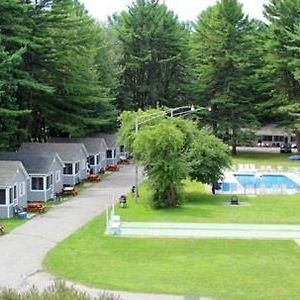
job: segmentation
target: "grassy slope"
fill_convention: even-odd
[[[262,299],[299,299],[300,289],[298,282],[300,274],[300,251],[292,241],[260,241],[240,240],[164,239],[120,238],[103,236],[104,218],[94,220],[51,251],[45,259],[45,268],[59,276],[89,285],[108,289],[125,290],[145,292],[209,296],[219,299],[251,299],[255,300]]]

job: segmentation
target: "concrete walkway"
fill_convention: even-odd
[[[131,166],[123,166],[119,172],[114,173],[109,176],[102,182],[96,184],[85,190],[78,196],[73,199],[55,207],[45,214],[37,216],[23,225],[17,228],[9,234],[0,238],[0,287],[7,287],[14,288],[19,291],[25,291],[34,285],[39,289],[45,288],[53,284],[56,278],[44,272],[42,268],[42,262],[48,251],[79,228],[104,211],[106,203],[114,193],[116,199],[123,194],[127,194],[134,182],[134,168]],[[151,295],[132,293],[114,292],[115,294],[120,295],[122,300],[159,300],[178,300],[199,299],[201,298],[179,297],[173,296]],[[76,288],[85,291],[94,297],[103,291],[88,288],[81,285],[74,285]],[[69,282],[68,285],[73,285]]]

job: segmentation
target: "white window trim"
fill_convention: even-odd
[[[61,181],[61,171],[59,170],[58,169],[55,173],[55,182],[57,183]]]
[[[26,188],[25,181],[21,181],[23,182],[19,183],[19,187],[18,192],[19,197],[23,197],[26,193],[25,186]]]
[[[30,178],[30,192],[42,192],[46,191],[46,177],[44,176],[34,176]],[[41,190],[33,190],[32,187],[32,178],[43,178],[43,189]]]
[[[9,187],[1,187],[0,189],[4,189],[5,191],[5,199],[6,203],[4,204],[0,204],[0,207],[8,207],[10,204],[7,203],[7,200],[9,196]]]

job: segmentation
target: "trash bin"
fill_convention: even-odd
[[[21,219],[26,219],[27,217],[27,212],[21,212],[18,214],[18,218]]]

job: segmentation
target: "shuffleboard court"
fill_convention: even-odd
[[[300,239],[300,225],[270,225],[248,224],[210,224],[188,223],[171,223],[133,222],[122,222],[121,228],[117,235],[119,236],[136,237],[159,237],[182,238],[211,238],[256,239],[268,239],[281,240]]]

